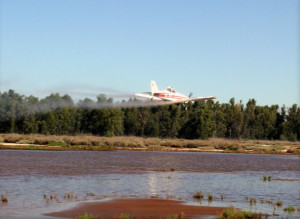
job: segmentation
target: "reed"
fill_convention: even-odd
[[[7,203],[8,201],[8,195],[6,194],[5,194],[1,195],[2,204],[3,203]]]
[[[250,205],[255,205],[257,201],[256,202],[256,198],[250,198]]]

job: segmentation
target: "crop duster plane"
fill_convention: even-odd
[[[186,96],[180,93],[176,92],[174,88],[172,87],[168,87],[164,90],[163,91],[159,90],[157,85],[155,81],[151,81],[151,92],[146,92],[133,94],[137,97],[146,98],[150,100],[157,101],[162,101],[166,103],[166,104],[179,103],[186,103],[192,101],[197,101],[215,99],[216,97],[217,96],[201,97],[194,97]]]

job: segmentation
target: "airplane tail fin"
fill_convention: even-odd
[[[151,90],[152,96],[154,93],[158,93],[159,91],[159,90],[155,81],[152,80],[151,83]]]

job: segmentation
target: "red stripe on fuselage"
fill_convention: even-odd
[[[154,93],[154,96],[162,98],[166,98],[177,99],[187,99],[184,97],[175,95],[162,93]]]

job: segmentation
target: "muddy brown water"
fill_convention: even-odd
[[[233,206],[249,210],[264,212],[284,216],[290,216],[282,209],[290,204],[298,208],[300,204],[300,156],[209,153],[173,152],[148,152],[126,151],[26,151],[0,150],[0,194],[8,194],[9,198],[8,204],[0,204],[0,217],[20,217],[28,215],[32,212],[45,212],[49,208],[54,209],[69,203],[85,200],[101,200],[109,198],[137,197],[141,198],[156,197],[183,200],[190,204],[199,205],[222,206]],[[201,202],[193,199],[193,192],[202,191],[205,197]],[[266,204],[266,200],[275,203],[278,198],[284,204],[281,208],[273,204]],[[264,174],[275,179],[286,179],[267,182],[262,180]],[[249,205],[249,198],[255,198],[257,201],[255,205]],[[65,192],[72,192],[73,198],[64,198]],[[57,200],[49,200],[51,192],[56,194]],[[210,193],[214,197],[212,202],[208,202],[207,197]],[[300,211],[295,211],[291,216],[300,216]]]

